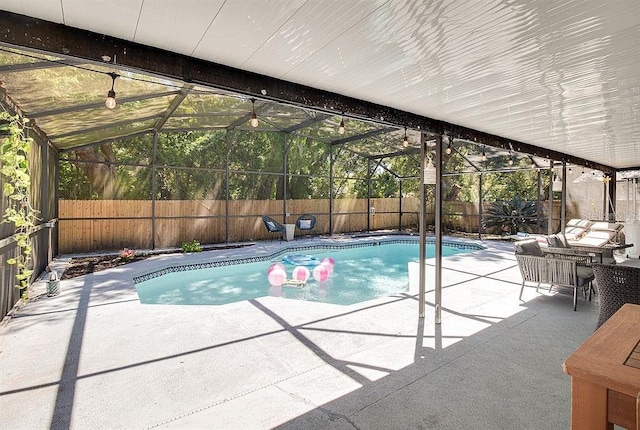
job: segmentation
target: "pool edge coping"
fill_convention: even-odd
[[[299,252],[320,249],[344,249],[374,246],[379,246],[382,241],[386,244],[399,243],[414,243],[419,242],[419,237],[411,235],[404,236],[369,236],[347,239],[352,243],[345,243],[345,239],[335,239],[322,243],[309,243],[302,245],[286,245],[269,253],[250,257],[239,257],[223,259],[214,259],[209,261],[168,265],[164,267],[138,274],[131,277],[134,287],[140,283],[171,273],[195,270],[266,261],[291,252]],[[458,238],[443,238],[442,245],[451,245],[479,251],[488,248],[481,242]],[[425,239],[427,244],[435,243],[435,237],[430,236]]]

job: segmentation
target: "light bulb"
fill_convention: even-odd
[[[345,133],[345,128],[344,119],[342,119],[339,125],[338,129],[338,133],[342,135]]]
[[[108,96],[105,102],[105,106],[109,109],[113,109],[115,108],[117,103],[115,98],[116,94],[114,90],[113,89],[108,91]]]
[[[445,151],[446,154],[450,155],[452,152],[452,148],[450,143],[449,143]]]
[[[483,149],[482,155],[481,158],[482,156],[482,161],[487,161],[487,157],[485,152],[484,151]]]
[[[119,77],[119,75],[115,73],[108,73],[108,74],[112,79],[112,84],[111,88],[108,92],[107,98],[105,101],[105,106],[109,109],[114,109],[116,106],[116,94],[114,88],[115,84],[115,80]]]
[[[514,162],[512,158],[509,158],[508,163],[509,165],[513,165]]]
[[[252,110],[250,122],[250,125],[255,128],[257,127],[259,123],[257,117],[257,115],[255,109],[255,103],[256,99],[255,98],[251,98],[250,100],[252,104]]]

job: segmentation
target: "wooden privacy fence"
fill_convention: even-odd
[[[330,199],[302,200],[286,200],[286,208],[284,200],[249,200],[235,201],[215,200],[166,201],[132,200],[59,200],[58,242],[60,254],[121,249],[125,247],[139,249],[178,247],[185,242],[195,240],[203,244],[262,240],[275,238],[265,229],[260,215],[267,214],[282,223],[294,223],[298,216],[304,213],[312,213],[317,217],[316,234],[330,234],[330,217],[332,215],[333,233],[341,233],[388,229],[417,229],[419,205],[417,197],[374,199],[335,199],[330,211]]]
[[[267,232],[260,217],[264,213],[283,223],[294,223],[298,216],[304,213],[312,213],[317,217],[316,234],[330,234],[385,230],[405,230],[418,231],[419,199],[412,197],[399,198],[361,199],[334,199],[331,207],[329,199],[303,200],[251,200],[233,201],[215,200],[165,201],[117,200],[59,200],[59,252],[63,254],[111,250],[119,250],[125,248],[143,249],[179,247],[182,243],[195,240],[203,244],[252,241],[274,239],[274,235]],[[445,232],[452,230],[471,232],[479,232],[479,214],[478,203],[460,202],[444,202],[443,221]],[[431,202],[427,208],[427,225],[433,225],[433,205]],[[554,218],[559,220],[559,202],[554,202]],[[483,212],[486,216],[488,204],[483,204]],[[558,220],[554,225],[554,232],[560,227]],[[330,216],[333,225],[330,233]]]

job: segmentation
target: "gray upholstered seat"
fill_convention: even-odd
[[[545,253],[536,240],[515,242],[516,259],[523,279],[519,297],[522,301],[522,293],[527,282],[536,283],[536,291],[541,284],[549,285],[549,289],[555,286],[573,288],[573,299],[574,311],[577,310],[577,294],[579,289],[585,290],[590,289],[591,282],[595,278],[592,268],[580,264],[580,255],[557,255]]]

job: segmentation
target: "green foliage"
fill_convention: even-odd
[[[7,259],[7,264],[17,266],[16,287],[26,290],[33,271],[29,268],[31,260],[32,248],[30,233],[35,224],[37,217],[37,211],[30,205],[30,194],[31,180],[27,156],[31,145],[31,140],[24,137],[22,121],[27,124],[27,119],[22,120],[17,116],[11,116],[5,112],[0,112],[0,120],[7,121],[0,126],[0,130],[4,135],[1,140],[0,165],[3,185],[2,194],[7,200],[7,206],[2,217],[2,223],[13,224],[15,229],[13,237],[19,250],[18,257]]]
[[[181,246],[183,252],[201,252],[202,250],[201,246],[199,242],[195,240],[193,240],[189,242],[183,242]]]
[[[502,200],[491,203],[487,211],[487,215],[483,223],[484,227],[490,229],[497,229],[502,232],[513,234],[520,232],[532,232],[532,227],[537,223],[537,209],[536,202],[523,200],[517,196],[509,200]]]

